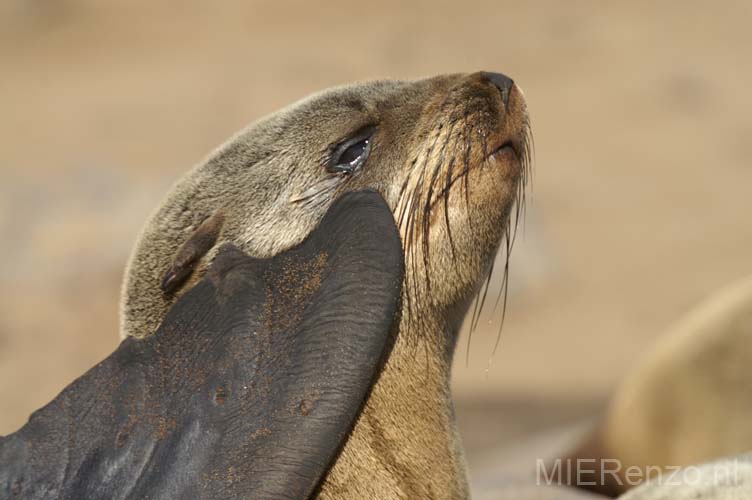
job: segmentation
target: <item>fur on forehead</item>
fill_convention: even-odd
[[[362,127],[379,121],[379,105],[388,94],[399,95],[410,82],[379,80],[330,88],[293,103],[256,121],[234,135],[210,155],[200,168],[217,169],[246,168],[260,161],[284,154],[294,156],[308,156],[314,150],[336,143]]]
[[[247,129],[246,134],[253,140],[277,142],[281,134],[293,140],[297,139],[304,145],[313,138],[324,136],[328,137],[337,136],[331,129],[341,128],[346,132],[353,128],[352,122],[360,122],[364,125],[379,119],[379,105],[387,96],[399,94],[409,82],[380,80],[331,88],[309,96],[263,118]],[[255,141],[257,146],[263,146]]]
[[[269,197],[289,197],[293,191],[301,189],[314,178],[326,175],[322,168],[334,146],[367,125],[381,125],[382,115],[409,104],[418,111],[424,106],[414,106],[416,100],[423,101],[432,94],[417,82],[378,80],[327,89],[288,106],[255,122],[234,136],[209,156],[206,162],[194,171],[194,175],[207,181],[198,183],[205,194],[212,191],[213,177],[232,175],[236,180],[236,186],[222,185],[222,193],[214,193],[211,197],[232,195],[234,190],[242,199],[247,197],[240,191],[252,191],[257,195],[252,204],[257,206],[270,201]],[[402,126],[400,133],[403,141],[413,125],[405,116],[400,116],[392,126]],[[390,156],[403,149],[400,144],[390,144]],[[384,185],[381,193],[388,196],[389,189]],[[427,95],[421,99],[415,99],[420,92]],[[272,209],[267,203],[266,209]]]

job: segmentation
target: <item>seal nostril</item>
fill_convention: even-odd
[[[505,75],[500,73],[486,72],[480,72],[481,76],[496,87],[501,93],[505,107],[508,107],[509,95],[514,84],[513,80]]]

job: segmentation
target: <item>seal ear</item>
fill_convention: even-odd
[[[156,334],[143,340],[125,339],[115,352],[65,389],[55,400],[32,415],[28,423],[17,432],[0,440],[0,491],[27,499],[52,498],[286,498],[307,498],[313,494],[351,432],[389,348],[396,321],[403,274],[403,254],[391,211],[374,191],[347,194],[334,203],[316,230],[298,247],[267,260],[253,259],[232,246],[224,246],[203,278],[173,305]]]
[[[221,211],[213,214],[201,223],[188,239],[179,249],[170,268],[165,274],[160,287],[164,293],[169,295],[175,293],[193,272],[200,259],[213,247],[219,236],[224,221],[224,217]]]

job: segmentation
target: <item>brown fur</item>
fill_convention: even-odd
[[[621,473],[634,465],[643,471],[658,467],[687,466],[738,454],[752,450],[752,396],[752,279],[749,278],[720,292],[692,311],[661,338],[623,382],[610,403],[604,420],[588,444],[575,453],[573,457],[585,459],[618,459],[621,463]],[[615,496],[631,486],[622,474],[618,485],[612,482],[594,489],[598,492]],[[664,493],[668,499],[673,494]]]
[[[407,263],[401,319],[394,346],[354,430],[321,490],[320,498],[465,498],[468,491],[462,449],[455,425],[449,384],[451,360],[457,332],[472,297],[478,290],[500,244],[509,233],[509,219],[515,202],[519,202],[527,165],[528,131],[524,100],[516,86],[511,92],[506,110],[500,92],[480,73],[469,75],[450,75],[410,82],[380,81],[330,89],[269,116],[242,131],[179,181],[145,227],[129,263],[123,292],[121,334],[142,337],[154,332],[173,298],[163,295],[159,285],[179,249],[206,218],[221,210],[224,218],[216,246],[229,241],[253,255],[266,258],[296,244],[310,232],[339,193],[370,187],[379,191],[392,209],[402,236]],[[346,178],[328,173],[325,168],[332,146],[367,125],[376,125],[370,156],[361,170]],[[214,256],[212,249],[195,266],[194,281]],[[506,141],[513,147],[489,155]]]
[[[752,278],[723,291],[692,312],[669,331],[622,385],[610,406],[603,433],[604,447],[627,464],[645,465],[690,465],[752,450],[752,371]]]

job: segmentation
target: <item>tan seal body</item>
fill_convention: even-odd
[[[377,189],[392,210],[402,237],[406,271],[400,322],[394,345],[353,432],[320,491],[320,498],[463,498],[467,496],[465,465],[455,425],[449,383],[451,361],[456,335],[471,300],[488,273],[496,251],[510,231],[510,214],[522,195],[528,162],[528,129],[524,98],[512,81],[497,73],[446,75],[412,82],[378,81],[330,89],[266,117],[242,131],[179,181],[145,226],[131,258],[124,283],[121,320],[121,335],[143,337],[154,332],[174,298],[200,276],[222,243],[230,242],[252,255],[266,258],[300,242],[316,225],[338,194],[365,188]]]
[[[603,449],[608,455],[622,460],[625,466],[686,466],[752,450],[752,327],[752,279],[747,279],[718,293],[678,322],[658,343],[633,373],[629,375],[611,403],[601,436]]]
[[[605,481],[585,488],[611,495],[623,492],[663,470],[664,477],[679,467],[689,466],[752,451],[752,426],[749,419],[752,414],[752,378],[749,367],[752,362],[752,278],[748,278],[715,294],[676,323],[656,344],[627,376],[608,405],[605,417],[584,445],[571,455],[570,459],[596,460],[596,466],[603,464],[604,472],[596,471]],[[665,494],[665,498],[674,498],[674,492]],[[656,490],[655,495],[664,494],[663,490]]]

